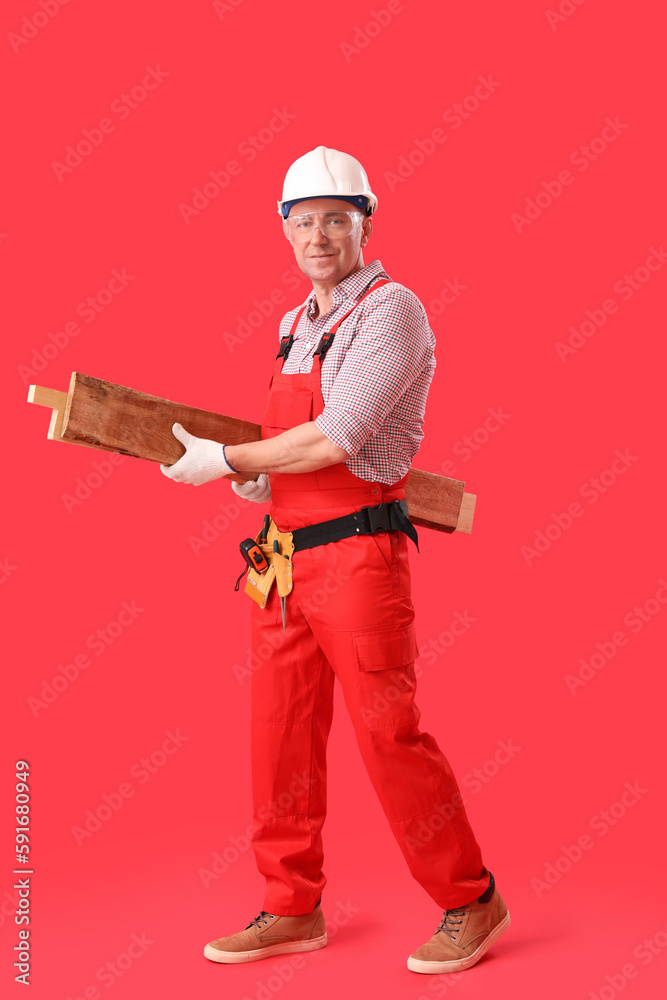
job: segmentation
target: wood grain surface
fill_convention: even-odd
[[[29,401],[55,407],[50,436],[56,437],[69,442],[169,465],[174,463],[185,453],[185,448],[172,434],[172,423],[179,422],[193,435],[228,444],[243,443],[261,439],[260,425],[255,423],[171,401],[74,371],[63,410],[64,393],[36,386],[30,388]],[[411,468],[405,486],[410,518],[415,525],[445,532],[471,532],[476,496],[464,492],[464,482]],[[241,473],[224,477],[240,482],[248,480]]]
[[[172,425],[178,421],[193,435],[227,444],[236,444],[260,439],[260,428],[257,424],[178,403],[79,373],[73,372],[71,379],[62,427],[62,438],[72,442],[92,444],[102,449],[171,466],[185,453],[185,447],[173,436]],[[241,482],[248,478],[240,474],[224,477]]]

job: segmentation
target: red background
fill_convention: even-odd
[[[13,847],[14,761],[30,761],[32,794],[32,997],[187,997],[289,996],[518,997],[658,996],[665,965],[662,775],[664,590],[663,361],[656,321],[665,273],[640,269],[667,236],[664,210],[663,37],[649,4],[562,3],[561,19],[550,24],[546,2],[362,4],[341,0],[333,7],[254,0],[214,4],[66,4],[39,29],[38,1],[9,0],[3,11],[6,172],[2,249],[8,317],[3,369],[5,525],[1,595],[6,653],[2,768],[1,978],[14,996]],[[250,602],[233,591],[240,539],[256,532],[260,511],[238,503],[225,481],[199,489],[173,485],[148,463],[126,459],[76,504],[68,500],[104,455],[46,441],[49,411],[25,404],[29,382],[66,390],[73,369],[198,406],[259,421],[281,313],[304,300],[309,284],[289,288],[283,274],[294,264],[274,207],[289,163],[319,143],[349,151],[363,162],[380,203],[369,254],[423,301],[437,336],[437,363],[417,468],[454,473],[479,498],[472,535],[420,532],[421,552],[411,554],[418,636],[422,650],[465,611],[476,621],[445,653],[420,657],[422,726],[435,735],[461,781],[476,835],[513,917],[512,929],[474,970],[457,977],[417,977],[404,960],[436,927],[441,914],[409,874],[364,772],[340,697],[330,745],[330,813],[325,829],[329,945],[283,981],[273,961],[223,968],[201,957],[206,941],[244,927],[261,908],[263,885],[243,836],[250,821],[249,682],[239,683],[232,669],[248,660]],[[78,335],[43,353],[88,296],[96,296],[123,267],[133,280]],[[241,172],[188,223],[178,209],[232,158]],[[134,793],[79,847],[71,830],[128,780]],[[231,351],[224,338],[277,288],[286,302]],[[610,298],[619,308],[563,362],[555,348]],[[628,641],[573,694],[565,680],[620,630]],[[113,130],[59,181],[53,166],[105,117]],[[99,656],[85,643],[117,617],[124,601],[145,609]],[[49,705],[30,710],[63,666],[87,651],[91,663]],[[511,219],[567,168],[574,180],[519,229]],[[157,66],[168,75],[122,118],[111,107]],[[170,729],[188,740],[142,783],[136,765],[159,749]],[[521,551],[577,501],[581,514],[535,557]],[[464,121],[442,117],[490,75],[498,86]],[[278,108],[294,116],[250,162],[242,143],[268,126]],[[620,799],[627,781],[644,789],[603,834],[595,817]],[[134,933],[152,943],[117,978],[97,971],[125,953]],[[626,126],[581,169],[579,149],[601,135],[608,117]],[[195,556],[192,544],[225,504],[219,535]],[[589,483],[612,466],[617,449],[632,456],[622,474],[606,474],[604,493]],[[232,862],[206,889],[200,876],[224,850]],[[563,851],[586,833],[592,845],[569,870]],[[447,135],[421,162],[414,152],[438,127]],[[492,764],[500,740],[519,748],[507,764]],[[499,430],[483,433],[490,407],[508,414]],[[465,287],[452,303],[438,300],[446,279]],[[562,874],[547,888],[536,883],[558,859]],[[613,286],[639,269],[631,296]],[[412,175],[392,181],[401,162],[412,155]],[[623,619],[649,601],[640,628]],[[460,443],[468,434],[477,443],[467,460]]]

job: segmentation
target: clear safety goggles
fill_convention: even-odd
[[[327,239],[337,239],[344,238],[360,230],[364,217],[363,213],[356,211],[330,211],[326,212],[315,212],[296,215],[292,215],[283,221],[283,226],[285,234],[292,243],[305,243],[311,241],[317,229]]]

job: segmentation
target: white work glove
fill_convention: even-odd
[[[224,458],[223,445],[210,439],[199,438],[186,431],[180,423],[173,423],[172,428],[174,435],[186,448],[186,452],[177,462],[170,466],[160,465],[161,472],[168,478],[178,482],[199,485],[212,481],[235,472]]]
[[[263,473],[259,473],[257,480],[249,480],[245,483],[239,483],[231,481],[232,490],[239,496],[252,502],[261,503],[267,501],[271,498],[271,491],[268,474]]]

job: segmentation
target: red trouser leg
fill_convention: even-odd
[[[433,737],[419,729],[419,712],[414,703],[415,680],[413,663],[365,672],[361,678],[361,692],[353,677],[353,671],[358,669],[351,656],[345,660],[346,679],[339,673],[364,763],[397,842],[415,879],[443,910],[467,903],[481,894],[488,885],[488,873],[480,877],[484,869],[481,853],[470,826],[454,774]]]
[[[258,869],[267,881],[263,910],[280,915],[297,915],[312,911],[327,882],[322,870],[323,852],[321,831],[326,815],[326,746],[332,719],[334,674],[304,617],[290,594],[287,629],[284,634],[275,584],[265,609],[253,602],[252,625],[253,671],[251,681],[251,751],[253,806],[253,848]]]
[[[420,714],[416,704],[414,612],[411,600],[407,537],[403,533],[391,532],[350,538],[294,554],[294,588],[287,600],[287,634],[272,656],[269,671],[264,664],[253,674],[253,711],[261,711],[261,721],[253,721],[253,768],[260,772],[255,780],[260,802],[267,789],[282,788],[294,769],[311,760],[313,779],[307,817],[277,817],[264,824],[256,814],[255,853],[268,882],[265,910],[282,904],[284,913],[305,913],[304,877],[312,880],[310,899],[314,905],[325,882],[321,873],[321,830],[326,808],[324,751],[331,721],[332,667],[341,684],[366,769],[413,876],[443,910],[464,904],[481,895],[490,882],[452,770],[433,737],[418,730]],[[279,607],[275,588],[265,610],[253,611],[255,639],[281,628]],[[280,750],[272,749],[272,740],[282,742]]]

